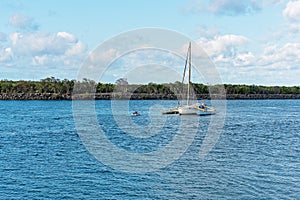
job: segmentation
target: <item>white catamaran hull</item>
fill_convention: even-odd
[[[198,111],[198,109],[193,106],[189,106],[185,105],[187,106],[182,106],[178,107],[178,111],[180,115],[197,115]]]

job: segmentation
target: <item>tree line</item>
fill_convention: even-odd
[[[87,79],[80,81],[64,79],[58,79],[54,77],[49,77],[38,81],[29,81],[19,80],[21,81],[3,80],[0,81],[0,93],[3,94],[35,93],[43,94],[47,93],[58,94],[64,94],[71,95],[75,87],[79,91],[87,91],[86,87],[92,87],[95,93],[131,92],[133,93],[162,94],[178,94],[187,86],[180,83],[182,82],[166,83],[161,84],[155,83],[150,83],[142,85],[136,84],[130,84],[124,79],[118,79],[114,84],[97,82]],[[223,84],[227,94],[235,94],[239,95],[248,94],[261,94],[265,95],[272,94],[300,94],[300,86],[270,86],[248,85],[243,85]],[[201,83],[193,83],[191,84],[195,94],[205,94],[214,93],[214,88],[218,89],[218,85],[209,86]]]

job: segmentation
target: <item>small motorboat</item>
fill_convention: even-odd
[[[132,113],[131,116],[140,116],[140,113],[137,111],[136,111]]]

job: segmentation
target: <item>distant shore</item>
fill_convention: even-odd
[[[134,93],[131,95],[123,95],[119,93],[97,93],[93,95],[87,94],[76,95],[68,94],[46,93],[18,93],[10,94],[2,93],[0,96],[0,100],[74,100],[72,99],[81,100],[89,100],[93,99],[98,100],[109,100],[113,99],[120,100],[129,100],[127,99],[134,100],[178,100],[177,96],[173,94],[158,94],[138,93]],[[270,99],[300,99],[300,94],[227,94],[226,97],[220,97],[215,95],[203,94],[197,94],[197,99],[215,99],[240,100]]]
[[[84,99],[93,99],[100,100],[121,99],[144,100],[168,100],[187,99],[178,94],[187,94],[187,85],[177,81],[173,83],[163,83],[133,84],[129,84],[125,78],[118,79],[115,84],[97,82],[85,78],[81,81],[64,79],[63,80],[53,77],[49,77],[38,81],[24,81],[0,80],[0,100],[61,100]],[[193,94],[196,94],[193,99],[249,99],[300,99],[300,86],[272,86],[250,85],[234,85],[230,84],[214,85],[206,85],[199,83],[190,83],[192,88]],[[94,94],[87,94],[87,92],[93,92]],[[71,95],[79,93],[81,95]],[[225,94],[222,96],[216,94],[218,94]]]

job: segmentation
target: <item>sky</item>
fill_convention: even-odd
[[[295,86],[300,86],[300,0],[157,0],[42,0],[0,0],[0,79],[19,80],[38,80],[51,76],[62,79],[76,79],[80,68],[91,52],[104,42],[122,33],[133,30],[150,27],[172,30],[184,35],[197,43],[207,54],[216,67],[223,83],[232,84]],[[114,83],[118,78],[137,76],[132,72],[132,66],[139,66],[142,59],[148,61],[136,70],[140,75],[139,82],[173,82],[181,77],[163,68],[160,63],[168,65],[181,72],[184,66],[184,60],[177,57],[159,56],[160,53],[154,52],[152,56],[139,52],[134,55],[129,55],[114,62],[101,81]],[[155,73],[152,71],[159,71],[161,76],[157,79],[149,75]],[[163,80],[166,74],[173,78]],[[164,62],[158,59],[165,59],[169,62]]]

